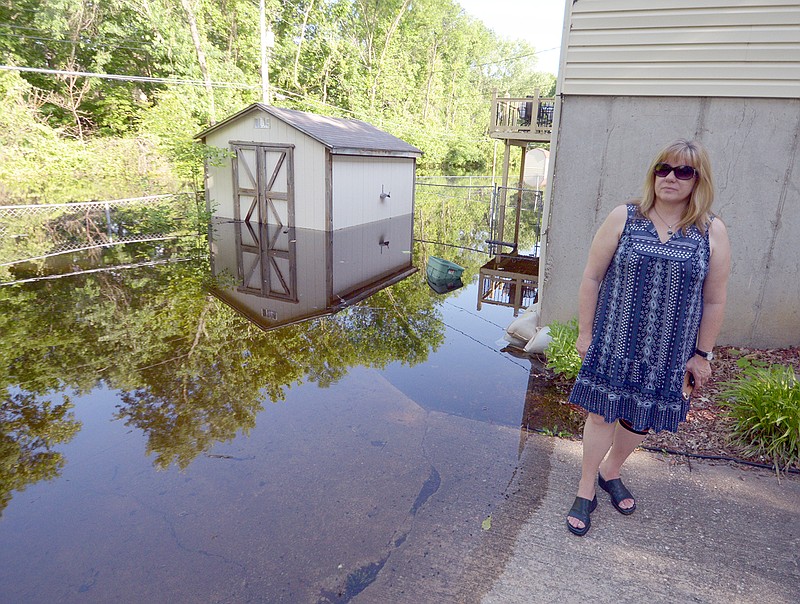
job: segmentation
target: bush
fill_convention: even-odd
[[[800,382],[792,367],[777,365],[767,367],[757,365],[746,359],[741,359],[737,362],[743,370],[741,375],[729,381],[722,383],[720,395],[725,399],[720,404],[727,408],[727,412],[734,422],[734,438],[749,454],[762,455],[771,459],[777,471],[800,463]]]
[[[575,346],[578,335],[578,320],[574,317],[569,323],[565,324],[556,321],[550,324],[550,335],[552,340],[545,350],[545,355],[547,359],[547,367],[567,379],[573,380],[577,377],[582,361]]]

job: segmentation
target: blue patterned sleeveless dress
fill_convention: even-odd
[[[628,204],[627,219],[615,253],[600,286],[592,334],[592,340],[568,401],[604,417],[609,424],[621,418],[630,422],[635,430],[676,431],[679,423],[685,420],[689,407],[681,393],[686,363],[694,353],[703,304],[703,285],[708,269],[710,254],[708,235],[692,225],[677,232],[665,243],[661,243],[654,224],[640,213],[636,204]]]

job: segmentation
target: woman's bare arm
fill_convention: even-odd
[[[720,219],[716,218],[709,227],[709,240],[711,251],[709,263],[709,270],[703,286],[703,313],[698,332],[697,347],[704,351],[711,351],[715,345],[718,336],[722,326],[727,295],[727,285],[730,272],[731,258],[730,244],[726,228]],[[710,363],[704,358],[694,355],[687,362],[687,368],[693,375],[695,379],[695,386],[700,389],[711,375]]]

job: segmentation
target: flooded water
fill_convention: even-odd
[[[401,221],[334,234],[306,233],[296,229],[271,231],[220,222],[205,236],[79,252],[46,264],[16,264],[0,290],[0,345],[3,371],[0,446],[0,590],[4,602],[401,602],[423,587],[428,593],[455,594],[460,561],[481,533],[481,523],[503,499],[525,440],[519,426],[565,429],[570,419],[556,402],[545,408],[548,395],[529,359],[505,352],[500,337],[514,317],[512,308],[485,304],[477,311],[477,269],[488,256],[472,247],[428,244],[435,224],[418,215],[416,242],[404,238],[412,225]],[[425,281],[425,261],[434,254],[466,266],[463,288],[440,296]]]

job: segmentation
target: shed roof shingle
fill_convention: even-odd
[[[255,110],[261,110],[277,118],[318,141],[333,151],[366,151],[407,154],[413,156],[422,155],[421,150],[403,140],[360,120],[338,118],[256,103],[194,136],[198,139],[204,138],[213,131]]]

